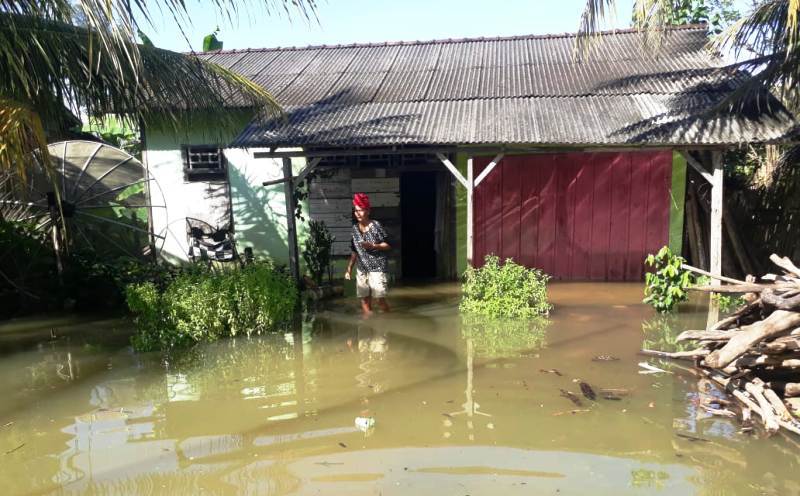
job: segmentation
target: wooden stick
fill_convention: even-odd
[[[724,347],[711,353],[704,361],[705,365],[714,368],[723,368],[747,351],[753,345],[766,339],[777,336],[800,325],[800,313],[783,310],[776,310],[767,318],[759,322],[744,327],[732,337]]]
[[[682,264],[681,267],[682,269],[697,273],[722,281],[740,285],[748,285],[749,283],[739,280],[720,275],[715,275],[710,272],[692,266],[687,264]]]
[[[706,357],[710,352],[710,350],[703,348],[688,351],[668,352],[644,349],[640,350],[640,354],[654,357],[674,359],[684,359],[691,360],[698,357]]]

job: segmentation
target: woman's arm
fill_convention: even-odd
[[[349,260],[345,274],[345,280],[350,280],[351,278],[351,274],[354,263],[355,264],[357,256],[356,252],[352,251],[351,250],[351,255]]]

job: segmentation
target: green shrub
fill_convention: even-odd
[[[312,220],[309,223],[309,235],[305,242],[303,254],[303,257],[315,283],[320,286],[322,279],[330,264],[331,255],[334,238],[327,228],[324,222]]]
[[[480,268],[469,267],[465,272],[462,287],[462,300],[459,308],[463,313],[493,317],[526,318],[547,315],[552,308],[548,301],[546,287],[549,276],[537,269],[528,269],[508,259],[502,265],[497,256],[487,254],[484,266]]]
[[[649,254],[646,259],[646,264],[654,268],[653,272],[646,273],[645,280],[646,285],[644,302],[654,307],[658,312],[665,313],[670,311],[679,303],[688,300],[688,289],[693,286],[696,282],[691,272],[682,269],[681,266],[686,260],[672,253],[668,247],[663,246],[656,255]]]
[[[161,289],[154,283],[139,283],[128,285],[126,292],[126,300],[137,327],[137,332],[132,341],[134,348],[140,351],[175,348],[198,342],[215,340],[221,337],[265,332],[277,330],[286,325],[291,320],[298,296],[297,289],[289,275],[268,262],[255,262],[242,268],[237,267],[230,270],[218,271],[196,265],[184,270],[172,279]]]

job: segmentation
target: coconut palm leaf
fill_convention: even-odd
[[[666,32],[664,27],[673,23],[674,15],[674,3],[670,0],[635,0],[633,10],[633,25],[642,32],[644,43],[654,49],[658,49],[662,44]],[[603,22],[613,19],[616,9],[616,0],[587,0],[584,10],[581,16],[575,48],[576,57],[587,55],[597,40],[597,35]]]
[[[270,93],[247,79],[226,69],[195,57],[137,44],[136,37],[142,25],[153,25],[152,9],[167,13],[180,28],[190,23],[185,0],[0,0],[0,97],[6,102],[13,102],[0,116],[0,126],[9,133],[32,132],[27,138],[5,141],[3,168],[13,167],[10,160],[18,160],[35,148],[46,154],[30,124],[32,116],[19,110],[23,108],[38,115],[40,122],[60,122],[66,105],[74,112],[87,112],[91,117],[118,112],[134,122],[155,117],[177,126],[189,115],[212,117],[216,129],[235,124],[238,116],[224,110],[232,104],[272,116],[280,114],[281,110]],[[250,3],[270,13],[312,15],[316,7],[315,0],[262,0]],[[213,0],[213,7],[224,16],[232,19],[241,7],[249,4],[243,0]]]

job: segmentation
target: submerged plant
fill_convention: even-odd
[[[645,297],[643,302],[651,305],[659,312],[663,313],[670,312],[678,303],[688,300],[688,289],[696,283],[692,273],[681,268],[685,260],[681,256],[673,254],[669,247],[664,246],[655,255],[649,254],[646,259],[646,264],[654,268],[653,272],[645,273]]]
[[[463,313],[498,318],[528,318],[546,316],[552,308],[548,301],[546,286],[549,276],[537,269],[530,269],[516,263],[510,258],[501,264],[499,257],[487,254],[483,267],[477,268],[470,267],[465,271],[462,287],[462,300],[459,308]]]

